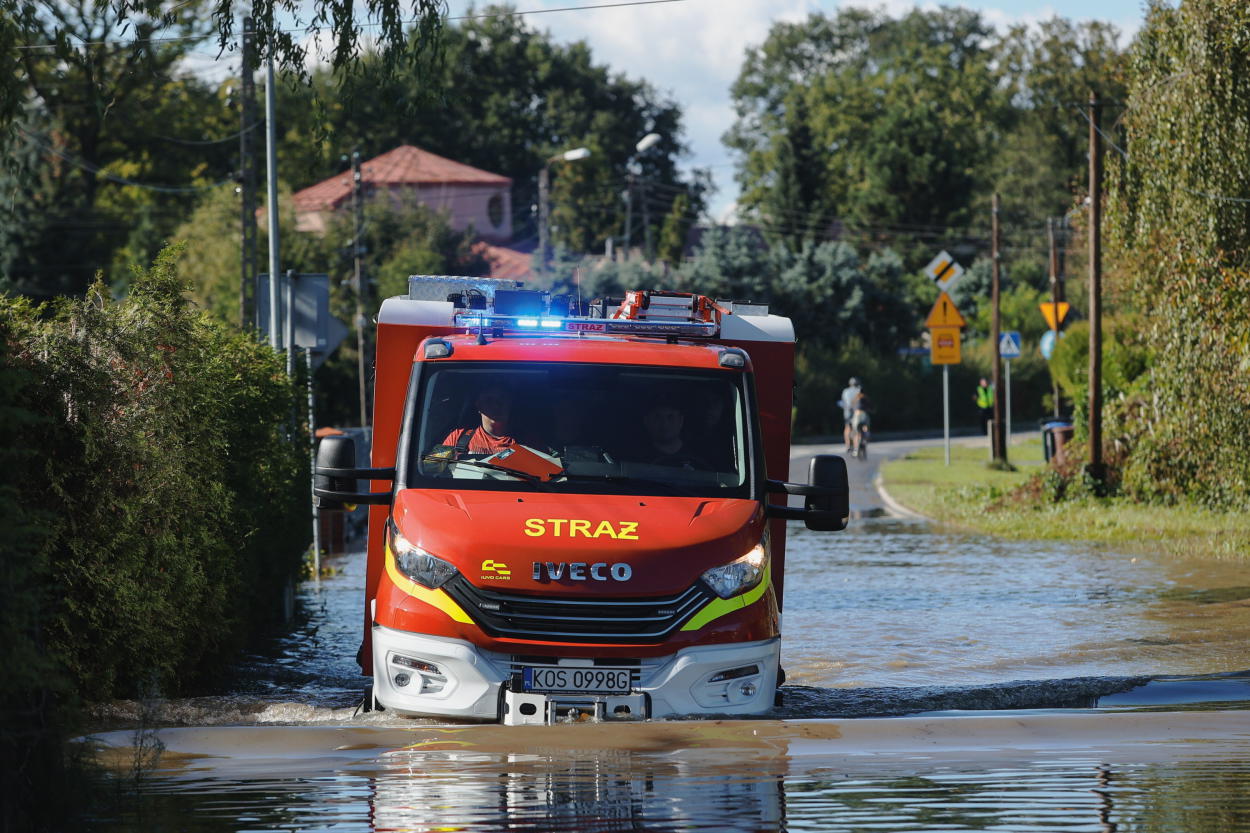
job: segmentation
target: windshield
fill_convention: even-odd
[[[406,487],[459,488],[537,490],[596,493],[746,497],[750,494],[749,439],[744,376],[741,372],[591,364],[443,362],[423,366],[411,417]]]

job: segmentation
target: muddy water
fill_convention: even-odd
[[[348,727],[174,729],[161,734],[167,747],[160,768],[125,786],[124,799],[96,817],[88,829],[107,831],[335,830],[474,831],[1086,830],[1229,831],[1250,829],[1250,731],[1242,712],[1081,714],[1077,713],[819,721],[756,721],[548,727],[384,728]],[[124,760],[128,732],[102,736]]]
[[[927,523],[869,517],[834,537],[792,529],[787,558],[783,661],[790,682],[819,686],[852,687],[963,685],[1029,679],[1213,673],[1250,668],[1250,562],[1134,556],[1108,548],[1073,542],[1009,542],[978,535],[934,534]]]
[[[91,830],[560,830],[1250,830],[1250,676],[1239,672],[1250,667],[1250,568],[1245,563],[1144,557],[1079,544],[1007,542],[935,531],[924,523],[867,516],[842,534],[816,535],[792,524],[788,559],[783,663],[789,677],[784,706],[764,720],[541,728],[447,727],[380,714],[353,713],[365,681],[356,672],[364,566],[359,554],[334,560],[336,575],[301,589],[299,621],[239,666],[233,685],[214,696],[159,704],[146,715],[166,752],[135,780],[132,729],[107,732],[142,713],[140,705],[122,702],[100,712],[100,740],[117,769],[118,801],[87,825]]]

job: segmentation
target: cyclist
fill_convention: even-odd
[[[869,434],[871,418],[869,413],[872,407],[869,397],[861,390],[854,402],[851,421],[851,434],[853,441],[853,452],[857,457],[862,458],[866,456],[866,445]]]
[[[852,441],[852,420],[854,412],[854,404],[861,391],[860,380],[856,377],[851,377],[848,382],[848,386],[843,390],[838,404],[843,409],[844,423],[844,438],[847,454],[851,453],[854,449]]]

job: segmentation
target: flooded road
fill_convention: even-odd
[[[336,574],[300,590],[300,620],[242,664],[230,689],[216,696],[164,703],[147,718],[160,731],[104,730],[98,736],[124,772],[136,739],[157,739],[166,746],[158,764],[125,781],[128,798],[93,820],[92,830],[931,830],[1250,830],[1250,676],[1236,673],[1250,667],[1250,576],[1245,562],[1164,559],[1069,543],[1013,542],[937,530],[925,521],[885,517],[871,481],[886,445],[878,443],[868,463],[851,462],[857,519],[845,533],[818,535],[790,525],[782,660],[788,676],[783,706],[766,719],[559,727],[445,727],[381,713],[354,714],[365,683],[355,667],[365,563],[360,555],[331,559]],[[129,725],[143,709],[121,702],[100,712],[101,729]],[[795,454],[792,479],[805,479],[805,449]]]

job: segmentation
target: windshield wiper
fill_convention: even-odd
[[[682,494],[680,490],[672,484],[662,481],[629,477],[622,475],[608,474],[572,473],[563,470],[553,479],[563,479],[582,482],[607,482],[617,484],[635,485],[649,487],[656,487],[668,494]]]
[[[542,484],[546,482],[539,476],[482,460],[472,459],[454,459],[433,455],[428,455],[423,458],[424,462],[448,465],[469,465],[506,474],[524,481],[536,484]]]

